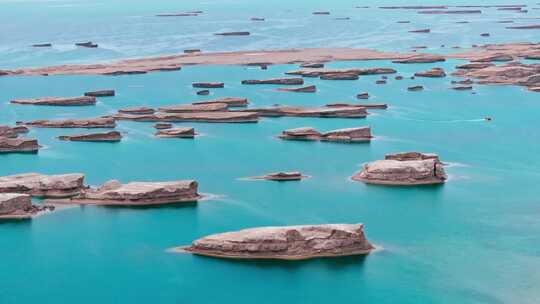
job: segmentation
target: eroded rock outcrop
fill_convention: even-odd
[[[415,85],[417,86],[411,86],[406,89],[409,91],[420,91],[424,89],[423,86],[419,85]]]
[[[16,175],[4,176],[0,177],[0,193],[18,193],[27,194],[40,197],[68,197],[76,195],[84,188],[84,175],[80,173],[56,175],[47,175],[35,173],[25,173]]]
[[[292,92],[313,93],[316,92],[316,87],[315,85],[311,85],[309,86],[300,87],[290,88],[278,88],[275,90],[279,91]]]
[[[308,177],[309,176],[302,175],[300,172],[296,171],[292,171],[290,172],[279,172],[271,173],[261,176],[250,177],[252,178],[250,179],[258,179],[276,181],[298,181]]]
[[[33,127],[48,128],[115,128],[116,126],[115,119],[108,117],[99,117],[101,118],[83,119],[76,119],[54,120],[38,120],[22,123],[25,125]]]
[[[199,112],[223,111],[225,111],[228,109],[228,105],[224,103],[210,103],[208,104],[185,104],[169,106],[166,106],[158,108],[158,112],[172,113],[176,113]]]
[[[355,80],[359,79],[359,76],[356,74],[341,73],[338,73],[334,74],[325,74],[320,76],[320,79],[323,80]]]
[[[158,130],[155,134],[155,136],[165,138],[194,138],[196,134],[194,128],[190,127],[185,127],[183,128],[170,128],[162,129]]]
[[[429,63],[442,62],[446,60],[445,57],[441,56],[426,54],[418,54],[418,55],[407,57],[409,58],[400,59],[391,61],[394,63],[402,63],[406,64],[413,63]]]
[[[325,225],[315,225],[255,228],[212,235],[194,241],[190,247],[180,249],[194,254],[224,258],[267,259],[274,259],[297,260],[324,257],[331,257],[367,254],[375,248],[365,237],[363,224],[327,224]]]
[[[216,33],[213,35],[226,36],[246,36],[250,35],[250,32],[244,31],[239,31],[237,32],[226,32]]]
[[[305,81],[301,78],[272,78],[274,79],[256,80],[242,80],[241,83],[244,84],[248,85],[263,84],[268,84],[289,85],[302,85]]]
[[[195,88],[222,88],[224,87],[224,83],[222,82],[195,82],[191,85]]]
[[[168,204],[186,202],[195,202],[202,197],[198,193],[198,182],[191,180],[184,180],[164,182],[131,182],[126,184],[122,184],[114,179],[97,188],[92,188],[84,189],[77,195],[73,197],[65,199],[49,199],[45,200],[46,203],[63,204],[82,204],[105,205],[138,206]]]
[[[257,113],[259,116],[274,117],[290,116],[293,117],[320,117],[343,118],[365,118],[368,114],[365,108],[357,107],[326,107],[310,108],[302,107],[280,106],[274,106],[276,107],[264,108],[252,108],[239,111],[245,111]]]
[[[26,194],[10,193],[0,193],[0,220],[21,220],[30,219],[35,216],[41,213],[48,211],[52,211],[56,208],[54,206],[42,205],[32,205],[31,200],[31,196]]]
[[[426,154],[415,152],[406,152],[386,155],[384,160],[379,160],[368,163],[364,165],[362,170],[354,175],[351,179],[370,184],[393,185],[414,185],[437,184],[444,183],[447,178],[442,164],[439,160],[437,155],[433,154]]]
[[[92,91],[86,92],[84,94],[85,96],[98,97],[106,97],[115,96],[115,91],[113,90],[100,90],[96,91]]]
[[[78,97],[47,97],[28,99],[14,99],[9,102],[13,104],[36,105],[59,106],[78,106],[95,105],[96,101],[96,98],[91,96],[82,96]]]
[[[360,104],[342,103],[330,103],[332,104],[327,104],[326,107],[358,107],[368,109],[387,109],[389,105],[385,104],[381,104],[383,103],[377,104],[374,103],[370,104]]]
[[[144,121],[151,122],[157,121],[168,122],[197,122],[220,123],[254,123],[258,122],[258,114],[254,112],[226,111],[215,111],[211,112],[197,112],[175,113],[138,114],[125,114],[121,113],[114,115],[114,119],[123,120]]]
[[[24,152],[33,153],[38,152],[40,146],[38,143],[37,139],[27,138],[18,138],[0,137],[0,153],[5,153]]]
[[[152,114],[156,112],[155,109],[147,107],[134,107],[130,108],[127,108],[121,109],[118,111],[119,113],[128,114],[144,115],[145,114]]]
[[[339,129],[322,133],[310,127],[303,127],[283,131],[278,137],[282,139],[291,140],[314,141],[346,142],[348,143],[365,142],[369,142],[372,138],[370,127],[363,127]]]
[[[211,100],[195,102],[191,103],[194,105],[213,104],[219,103],[217,104],[226,104],[230,107],[244,107],[248,105],[248,101],[246,98],[232,97],[226,97],[224,98],[220,98]]]
[[[416,72],[414,75],[417,77],[427,77],[432,78],[445,77],[446,75],[446,74],[443,69],[439,68],[432,68],[431,70]]]
[[[68,135],[63,135],[58,137],[59,140],[69,141],[73,141],[96,142],[117,142],[121,141],[122,137],[121,133],[117,131],[109,131],[111,132],[93,133],[84,134]]]
[[[159,130],[168,129],[172,128],[172,124],[170,123],[156,123],[155,125],[154,123],[154,128]]]
[[[26,133],[29,131],[27,127],[23,126],[18,126],[12,127],[5,125],[0,125],[0,137],[14,138],[18,137],[18,135],[22,133]]]
[[[339,74],[348,75],[369,75],[388,74],[392,74],[398,72],[392,68],[384,68],[378,67],[376,68],[355,68],[333,69],[308,69],[294,70],[286,72],[285,74],[290,75],[296,75],[304,77],[319,77],[327,75],[341,75]]]

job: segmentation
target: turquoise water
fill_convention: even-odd
[[[475,87],[474,93],[449,90],[451,78],[394,81],[392,76],[386,85],[375,85],[376,76],[365,76],[356,81],[323,81],[306,77],[307,84],[317,84],[317,94],[275,92],[272,86],[241,86],[241,79],[278,77],[297,66],[282,65],[263,70],[238,66],[186,66],[181,71],[116,77],[98,76],[0,77],[0,125],[35,119],[84,118],[113,113],[119,108],[141,105],[159,106],[227,96],[247,97],[253,106],[286,105],[315,106],[337,101],[355,102],[354,95],[366,91],[372,96],[369,102],[388,102],[388,110],[373,110],[367,119],[264,118],[257,124],[219,124],[181,123],[176,125],[193,126],[203,135],[192,140],[154,139],[152,123],[119,122],[118,130],[124,133],[124,141],[114,144],[62,142],[54,138],[61,134],[78,133],[82,130],[32,129],[28,136],[37,138],[44,147],[37,155],[23,154],[0,155],[0,175],[28,172],[57,173],[84,172],[88,183],[95,186],[113,178],[121,181],[197,179],[201,192],[216,195],[197,204],[151,208],[72,207],[22,223],[0,223],[0,303],[127,303],[253,303],[537,303],[539,298],[540,238],[539,201],[536,189],[540,176],[538,120],[538,95],[516,87]],[[365,223],[368,238],[383,249],[367,256],[292,262],[221,260],[167,252],[172,247],[187,244],[204,235],[256,226],[335,223]],[[366,185],[348,180],[364,162],[382,158],[385,153],[412,150],[438,153],[448,165],[449,182],[439,187],[394,188]],[[142,38],[157,42],[163,37],[137,34],[140,27],[121,28],[98,22],[86,23],[93,11],[82,12],[81,2],[2,2],[11,10],[33,9],[16,24],[48,12],[70,18],[77,26],[66,31],[66,39],[90,40],[105,29],[126,33],[123,42]],[[280,141],[273,137],[285,129],[306,126],[325,130],[370,125],[375,138],[370,144],[344,144]],[[163,2],[163,10],[149,4],[126,5],[121,1],[95,6],[113,15],[190,9],[224,8],[223,16],[235,13],[251,16],[256,9],[242,2],[206,3],[196,7]],[[97,106],[66,108],[8,105],[10,98],[79,95],[87,90],[115,88],[118,96],[99,99]],[[6,53],[2,49],[0,67],[94,59],[83,50],[43,54]],[[386,61],[333,62],[328,67],[395,67],[403,77],[436,66],[451,70],[459,61],[452,60],[441,64],[396,65]],[[334,45],[333,27],[326,32],[311,33],[321,41],[281,40],[271,36],[241,47],[253,49],[275,40],[277,46]],[[298,170],[313,177],[302,182],[280,183],[241,180],[246,177],[281,170]],[[21,37],[0,35],[2,48],[38,42],[39,30],[27,24],[27,28],[9,27]],[[159,47],[155,50],[131,49],[127,52],[94,55],[99,59],[175,51],[185,46]],[[212,90],[211,97],[197,97],[191,83],[195,81],[225,81],[225,88]],[[350,6],[350,2],[330,5],[320,1],[307,8],[292,2],[289,7],[304,12]],[[66,16],[53,5],[67,4],[63,9],[79,13],[82,19]],[[424,92],[407,92],[407,86],[424,84]],[[237,28],[216,23],[215,28],[244,29],[243,20]],[[284,30],[301,37],[303,33],[283,24]],[[50,33],[58,24],[43,25],[43,33]],[[238,46],[215,41],[220,50]],[[527,32],[513,40],[525,40],[535,32]],[[424,17],[409,12],[404,19]],[[79,30],[78,26],[95,28],[95,32]],[[363,46],[360,40],[351,40],[351,46]],[[275,9],[267,1],[261,8]],[[1,9],[0,15],[16,18]],[[490,123],[482,119],[487,116],[494,118]],[[435,20],[455,17],[429,17]]]

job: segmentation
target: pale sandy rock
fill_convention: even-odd
[[[27,173],[18,175],[4,176],[0,177],[0,193],[18,193],[29,194],[33,196],[44,197],[67,197],[77,195],[84,187],[84,175],[80,173],[56,175],[47,175],[35,173]]]
[[[14,99],[9,102],[13,104],[36,105],[61,106],[78,106],[95,105],[96,101],[96,98],[92,96],[82,96],[78,97],[45,97],[29,99]]]
[[[331,257],[368,254],[375,247],[366,239],[363,224],[328,224],[324,225],[314,225],[254,228],[212,235],[194,241],[190,247],[181,249],[196,254],[224,258],[267,259],[275,259],[296,260],[323,257]]]

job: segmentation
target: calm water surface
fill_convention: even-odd
[[[124,133],[124,140],[117,144],[64,142],[54,139],[58,135],[79,133],[84,130],[32,129],[28,136],[37,138],[44,147],[37,155],[18,154],[0,155],[0,175],[28,172],[56,173],[83,172],[90,185],[98,185],[112,178],[119,181],[197,179],[201,192],[217,196],[196,204],[150,208],[71,207],[24,223],[0,223],[0,303],[147,303],[381,303],[537,303],[540,296],[540,207],[536,188],[540,180],[540,135],[537,131],[540,106],[537,95],[515,87],[475,87],[474,93],[449,90],[451,77],[441,79],[389,80],[387,85],[375,85],[376,76],[366,76],[357,81],[323,81],[306,77],[306,83],[318,85],[317,94],[275,92],[272,86],[241,86],[241,79],[278,77],[297,66],[282,65],[263,70],[237,66],[187,66],[182,71],[117,77],[97,76],[0,77],[0,125],[35,119],[85,118],[114,113],[119,108],[143,105],[160,106],[228,96],[247,97],[253,106],[287,105],[316,106],[338,101],[354,102],[355,94],[366,91],[373,97],[368,101],[389,103],[389,110],[373,110],[367,119],[264,118],[257,124],[222,124],[180,123],[175,125],[195,127],[203,135],[192,140],[154,138],[152,123],[119,122],[118,130]],[[393,40],[374,35],[382,26],[362,21],[363,15],[355,15],[356,25],[346,29],[316,23],[308,12],[327,9],[352,14],[350,7],[363,3],[292,3],[273,7],[269,2],[248,6],[244,1],[187,5],[164,1],[150,3],[55,1],[3,1],[0,16],[6,28],[0,36],[0,67],[36,65],[174,52],[193,46],[219,50],[307,46],[378,46],[395,49],[429,42],[386,32]],[[170,247],[187,244],[204,235],[256,226],[335,223],[365,223],[368,239],[384,249],[367,256],[297,262],[228,261],[167,252]],[[448,165],[449,182],[439,187],[392,188],[366,185],[348,180],[364,162],[382,158],[385,153],[412,150],[438,153]],[[376,138],[369,144],[341,144],[280,141],[274,137],[285,129],[310,125],[321,130],[370,125]],[[99,99],[97,106],[65,108],[9,105],[10,98],[78,95],[91,89],[115,88],[118,96]],[[244,21],[257,13],[264,16],[282,16],[281,20],[262,24],[261,36],[255,35],[245,44],[227,44],[209,36],[203,39],[194,28],[206,31],[253,29],[257,25]],[[441,64],[395,65],[387,61],[333,62],[328,67],[395,67],[403,77],[438,65],[449,71],[460,62],[452,60]],[[390,13],[395,19],[413,19],[440,30],[444,40],[468,36],[443,24],[461,16],[423,16],[395,11]],[[26,45],[43,41],[69,44],[74,40],[93,40],[105,46],[103,50],[32,50]],[[301,182],[277,183],[240,179],[279,170],[298,170],[314,177]],[[204,15],[195,19],[155,19],[148,16],[159,12],[214,8],[219,17]],[[192,81],[225,81],[225,88],[212,90],[211,97],[196,96]],[[493,15],[467,16],[485,21],[511,13],[493,11]],[[374,9],[366,18],[394,24]],[[533,40],[534,32],[527,32],[505,40]],[[425,85],[422,92],[407,92],[406,87],[417,84]],[[432,46],[440,45],[437,34],[428,39]],[[470,26],[478,33],[488,31],[481,26]],[[50,17],[46,24],[37,22],[44,14]],[[107,44],[120,48],[109,52]],[[482,119],[487,116],[494,117],[490,123]],[[291,33],[290,40],[279,39]]]

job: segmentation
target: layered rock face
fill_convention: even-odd
[[[172,124],[170,123],[156,123],[154,126],[154,128],[159,130],[168,129],[172,128]]]
[[[9,102],[13,104],[36,105],[61,106],[78,106],[95,105],[96,101],[95,97],[91,96],[82,96],[78,97],[46,97],[30,99],[18,99],[12,100]]]
[[[118,111],[119,113],[130,114],[135,114],[139,115],[152,114],[156,112],[153,108],[145,107],[134,107],[130,108],[125,108],[121,109]]]
[[[402,63],[406,64],[415,63],[428,63],[441,62],[446,60],[445,57],[441,56],[425,54],[420,54],[406,58],[391,61],[394,63]]]
[[[364,165],[363,169],[352,177],[353,180],[360,181],[371,184],[392,185],[414,185],[437,184],[444,183],[447,178],[442,164],[439,160],[437,155],[433,154],[425,154],[414,152],[402,153],[386,155],[384,160],[375,161]]]
[[[36,152],[39,150],[40,146],[38,143],[37,139],[25,138],[16,138],[0,137],[0,153],[21,152]]]
[[[374,248],[365,237],[362,224],[327,224],[325,225],[314,225],[254,228],[237,231],[211,235],[194,241],[190,247],[183,249],[194,254],[224,258],[265,259],[274,259],[297,260],[324,257],[332,257],[367,254]]]
[[[158,137],[169,138],[194,138],[196,134],[194,128],[190,127],[187,127],[183,128],[169,128],[158,130],[155,135]]]
[[[477,79],[476,83],[483,84],[499,84],[503,85],[508,84],[522,86],[526,87],[530,90],[540,86],[540,65],[536,64],[525,64],[514,62],[501,65],[488,65],[483,67],[464,69],[459,69],[451,75],[457,76],[473,78]]]
[[[22,213],[25,209],[29,209],[31,206],[31,196],[26,194],[10,193],[0,193],[0,216],[3,216],[11,214]]]
[[[242,80],[241,83],[244,84],[248,85],[263,84],[268,84],[289,85],[302,85],[305,81],[301,78],[272,78],[274,79],[256,80]]]
[[[392,74],[397,72],[394,68],[382,68],[357,68],[335,69],[306,69],[289,71],[284,74],[293,75],[298,75],[304,77],[321,77],[327,75],[367,75],[388,74]]]
[[[22,174],[0,177],[0,193],[18,193],[29,194],[33,196],[46,197],[68,197],[76,195],[84,188],[84,175],[76,173],[74,174],[52,175],[46,175],[35,173],[25,173],[27,174]]]
[[[260,179],[276,181],[297,181],[307,177],[307,176],[302,175],[300,172],[296,171],[291,171],[293,172],[280,172],[270,173],[266,175],[253,177],[253,179]]]
[[[22,126],[18,126],[12,127],[5,125],[0,125],[0,137],[14,138],[18,137],[18,135],[22,133],[26,133],[29,131],[27,127]]]
[[[97,188],[91,188],[82,190],[79,195],[66,199],[53,199],[47,200],[44,202],[60,204],[83,204],[106,205],[136,206],[166,204],[185,202],[196,202],[201,196],[197,193],[198,183],[192,180],[184,180],[165,182],[131,182],[126,184],[122,184],[114,179]]]
[[[24,123],[26,125],[34,127],[49,128],[115,128],[116,124],[114,118],[106,117],[99,117],[101,118],[83,119],[77,119],[55,120],[37,120]]]
[[[228,109],[228,105],[224,103],[212,103],[208,104],[187,104],[168,106],[158,108],[158,111],[168,113],[176,113],[199,112],[223,111],[225,111]]]
[[[372,137],[370,128],[368,127],[349,128],[334,130],[322,133],[310,127],[303,127],[283,131],[279,136],[279,138],[289,140],[320,141],[343,142],[369,142]]]
[[[414,75],[418,77],[428,77],[432,78],[445,77],[446,75],[443,69],[439,68],[432,68],[431,70],[416,72]]]
[[[161,113],[144,115],[128,114],[120,113],[114,116],[115,119],[124,120],[143,121],[147,121],[151,122],[155,121],[174,122],[197,122],[220,123],[254,123],[258,122],[258,114],[254,112],[226,111],[215,111],[211,112],[198,112],[176,113]]]
[[[112,132],[96,133],[69,135],[59,136],[58,139],[66,141],[78,141],[99,142],[117,142],[121,140],[122,136],[120,132],[116,131],[110,131]]]
[[[290,116],[293,117],[320,117],[343,118],[365,118],[368,114],[365,108],[359,107],[332,107],[310,108],[283,106],[275,106],[277,107],[265,108],[257,108],[242,110],[240,111],[254,112],[261,116],[274,117]]]

